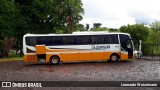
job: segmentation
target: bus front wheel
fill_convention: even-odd
[[[119,60],[119,56],[116,54],[112,54],[110,57],[110,61],[114,62]]]
[[[59,64],[60,60],[61,59],[57,56],[52,56],[50,59],[51,64]]]

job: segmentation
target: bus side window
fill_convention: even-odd
[[[62,37],[57,37],[53,38],[56,39],[52,42],[56,44],[54,45],[59,45],[63,44],[63,42]]]
[[[101,44],[103,39],[101,38],[99,37],[101,36],[96,36],[97,38],[97,44]]]
[[[106,39],[104,35],[100,35],[99,37],[98,35],[98,40],[99,44],[106,44]]]
[[[79,43],[81,46],[82,42],[82,36],[81,38],[80,36],[76,38],[76,42],[77,46]]]
[[[62,40],[62,42],[61,43],[65,45],[66,45],[68,40],[67,41],[68,38],[67,37],[63,37]]]
[[[40,37],[37,37],[37,43],[38,45],[42,44],[42,41]]]
[[[110,44],[114,44],[115,40],[114,42],[114,37],[115,36],[111,35],[109,37],[109,42]]]
[[[106,44],[118,44],[118,36],[116,35],[110,35],[106,36]]]
[[[77,44],[76,39],[76,37],[74,36],[70,36],[72,37],[68,37],[68,44],[71,45],[76,45]]]
[[[77,40],[76,38],[78,38],[74,36],[72,37],[73,43],[72,41],[73,45],[76,45],[77,43],[76,39]]]
[[[105,36],[105,44],[110,44],[111,42],[109,34],[108,36]]]
[[[53,44],[52,37],[48,37],[48,46],[54,45]]]
[[[47,45],[47,37],[43,37],[42,39],[41,37],[41,44],[46,45]]]
[[[26,37],[26,45],[31,46],[35,46],[37,44],[36,39],[36,37]]]
[[[112,44],[118,44],[119,43],[118,40],[118,35],[113,35],[111,36],[112,40]]]
[[[91,43],[94,44],[98,44],[98,36],[91,36]]]
[[[105,36],[99,36],[99,40],[97,41],[100,41],[100,44],[105,44]]]
[[[52,43],[51,41],[52,45],[55,44],[53,45],[58,45],[59,43],[58,37],[54,37],[53,39],[52,37]]]
[[[91,43],[94,44],[95,44],[95,37],[93,36],[91,36]]]
[[[108,43],[111,44],[112,44],[113,40],[112,42],[112,37],[110,35],[108,38]]]
[[[90,36],[84,36],[80,37],[82,38],[82,44],[90,44],[91,42]]]

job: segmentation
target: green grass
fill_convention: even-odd
[[[0,61],[12,61],[19,60],[23,60],[23,57],[20,57],[19,53],[17,56],[15,53],[11,52],[10,54],[9,52],[9,57],[5,58],[0,58]]]

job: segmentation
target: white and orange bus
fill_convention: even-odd
[[[134,51],[134,47],[133,42],[129,34],[125,33],[119,33],[99,32],[93,32],[89,31],[91,32],[75,32],[71,34],[28,34],[24,35],[23,39],[23,43],[24,61],[27,62],[51,62],[52,64],[56,64],[60,62],[75,62],[92,61],[96,61],[100,60],[103,61],[107,60],[114,61],[124,60],[133,59],[136,55],[132,52]]]

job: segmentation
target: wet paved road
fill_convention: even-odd
[[[32,64],[26,63],[22,61],[16,61],[4,62],[0,62],[0,67],[1,71],[0,72],[0,81],[160,81],[160,61],[158,60],[146,60],[140,59],[142,60],[136,60],[124,62],[96,62],[76,63],[65,63],[57,65],[43,64]],[[65,90],[65,88],[64,88],[58,88],[56,89]],[[104,88],[98,87],[96,88],[99,90]],[[80,89],[87,90],[87,88],[86,88],[82,88]],[[131,88],[131,90],[135,89],[133,88]],[[29,90],[32,90],[33,88],[32,89],[30,88]],[[151,90],[153,89],[149,89],[147,90]],[[107,88],[110,89],[112,88]]]

